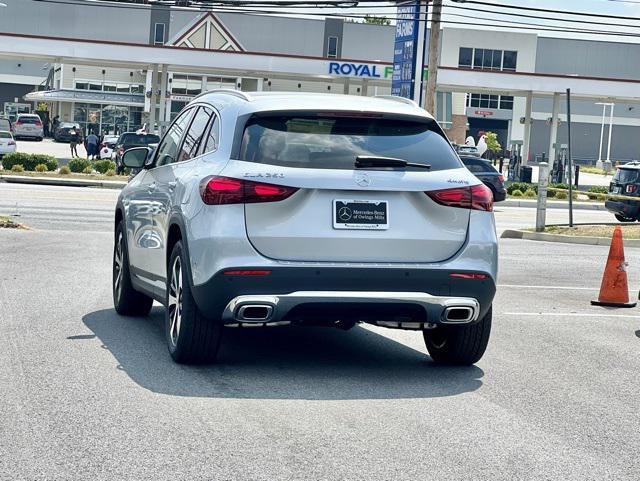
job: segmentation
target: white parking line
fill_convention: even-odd
[[[549,286],[527,285],[518,285],[502,284],[498,284],[497,287],[500,288],[512,288],[535,289],[558,290],[580,290],[597,291],[600,289],[597,287],[586,287],[564,286]]]
[[[640,319],[640,315],[627,315],[605,314],[601,314],[597,312],[572,313],[552,312],[504,312],[497,315],[514,316],[544,316],[567,317],[591,317],[614,318],[621,318]]]

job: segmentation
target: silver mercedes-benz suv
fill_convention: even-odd
[[[126,151],[122,163],[133,169],[142,169],[120,193],[115,214],[115,244],[113,260],[113,295],[116,312],[125,315],[148,315],[154,299],[166,306],[165,331],[169,350],[175,362],[214,362],[224,329],[309,324],[350,328],[360,321],[391,328],[422,330],[428,351],[435,362],[468,365],[480,360],[488,343],[497,270],[497,243],[490,190],[465,168],[435,120],[412,102],[401,98],[289,93],[245,93],[234,91],[213,91],[198,96],[179,114],[155,150],[144,146]]]

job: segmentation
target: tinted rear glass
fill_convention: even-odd
[[[20,117],[16,120],[19,122],[25,124],[34,124],[37,122],[41,122],[40,118],[38,117]]]
[[[11,134],[8,132],[0,132],[0,138],[4,138],[4,139],[8,138],[12,138]]]
[[[240,160],[288,167],[338,169],[353,169],[357,156],[377,156],[398,158],[415,163],[430,164],[433,171],[461,167],[457,156],[446,140],[437,132],[435,123],[401,119],[379,118],[363,118],[302,115],[254,116],[246,125],[240,150]]]
[[[157,135],[151,134],[137,134],[133,133],[131,134],[123,134],[121,141],[121,143],[126,144],[136,144],[145,145],[150,144],[157,143],[161,140]]]
[[[638,170],[634,169],[618,169],[615,174],[614,179],[615,180],[622,183],[632,183],[637,181],[638,177]]]

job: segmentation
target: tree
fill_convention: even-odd
[[[365,15],[363,23],[370,24],[381,25],[385,26],[386,25],[390,25],[391,23],[390,19],[389,19],[385,16],[380,16],[372,15],[366,14],[368,15]]]
[[[485,133],[486,137],[485,141],[487,145],[487,150],[491,152],[496,152],[502,150],[502,146],[498,140],[497,134],[493,132],[487,132]]]

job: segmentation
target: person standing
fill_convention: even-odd
[[[51,135],[55,140],[56,133],[60,123],[58,114],[53,118],[52,123],[52,130]]]
[[[79,141],[79,136],[78,132],[74,126],[69,132],[70,138],[70,142],[71,156],[72,158],[77,157],[79,157],[77,150],[77,146]]]
[[[87,160],[91,156],[91,160],[95,160],[96,156],[98,155],[98,151],[99,139],[92,130],[86,139],[86,144],[85,144],[87,152]]]

